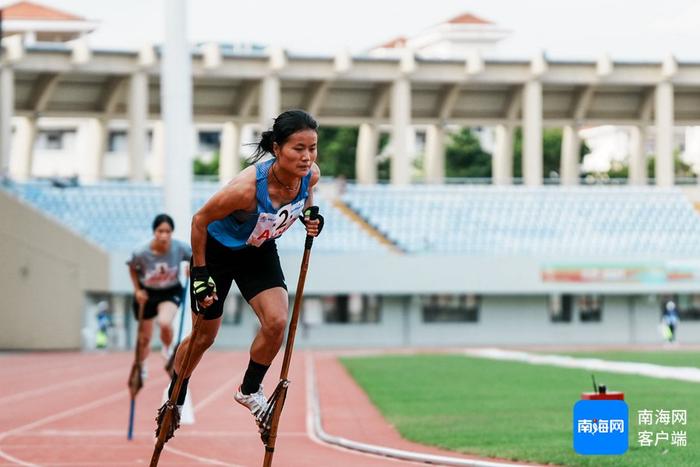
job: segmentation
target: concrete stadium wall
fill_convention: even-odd
[[[411,341],[413,345],[490,345],[589,345],[594,344],[611,345],[661,342],[658,332],[659,310],[657,303],[646,304],[646,296],[605,296],[601,322],[580,322],[575,313],[571,322],[551,322],[548,312],[548,300],[546,296],[484,296],[482,300],[479,322],[473,323],[422,323],[420,310],[416,307],[411,309]]]
[[[313,296],[358,293],[382,296],[381,320],[377,323],[328,323],[300,326],[296,341],[299,347],[322,348],[499,345],[601,345],[650,344],[662,342],[658,327],[660,313],[658,293],[698,293],[698,279],[679,284],[665,283],[546,283],[541,280],[541,267],[547,260],[539,258],[474,258],[439,256],[382,254],[332,255],[316,253],[312,255],[304,295]],[[419,294],[480,294],[482,298],[479,321],[475,323],[423,323]],[[548,310],[548,293],[597,294],[605,296],[601,322],[581,322],[575,313],[571,322],[551,322]],[[240,323],[223,325],[215,345],[221,348],[248,348],[258,328],[257,320],[246,304]],[[132,292],[124,262],[127,255],[115,256],[112,262],[112,289],[128,295]],[[289,289],[293,291],[298,277],[300,257],[293,255],[282,255],[281,260]],[[678,332],[680,342],[700,344],[700,322],[682,322]]]
[[[605,296],[601,322],[581,322],[575,312],[571,322],[550,322],[546,296],[486,296],[482,298],[479,321],[475,323],[424,323],[418,297],[384,296],[380,322],[356,324],[327,323],[308,326],[299,325],[296,344],[300,348],[379,348],[414,347],[545,345],[601,345],[658,344],[662,342],[658,327],[660,314],[656,296],[637,295],[633,296]],[[215,345],[218,348],[248,348],[258,328],[257,320],[252,311],[245,306],[240,324],[223,324]],[[681,322],[678,332],[679,341],[683,343],[700,343],[700,322]]]
[[[24,203],[0,191],[0,257],[2,261],[2,270],[0,274],[0,349],[24,350],[49,349],[79,349],[81,345],[81,333],[85,295],[86,291],[107,291],[109,284],[109,255],[103,250]]]
[[[299,323],[294,347],[305,348],[380,347],[398,347],[409,345],[406,326],[407,316],[406,299],[402,297],[388,297],[383,300],[381,320],[379,323],[363,323],[353,324],[331,323],[305,325],[302,318]],[[216,348],[248,348],[257,332],[259,325],[254,313],[248,305],[244,305],[241,322],[235,325],[229,324],[222,325],[215,344]]]
[[[306,294],[327,295],[353,293],[392,295],[404,295],[442,293],[470,293],[496,295],[545,295],[551,293],[630,295],[676,293],[700,294],[700,260],[684,258],[636,258],[632,261],[628,258],[610,258],[593,262],[620,265],[688,263],[694,274],[691,280],[671,282],[657,281],[576,283],[572,282],[545,282],[542,278],[542,270],[554,260],[546,257],[476,257],[452,255],[413,255],[360,253],[352,254],[327,254],[312,252],[305,288]],[[112,253],[109,290],[115,293],[131,294],[133,289],[125,263],[129,256],[127,252]],[[281,253],[280,258],[285,277],[290,290],[295,289],[302,255]],[[592,261],[588,258],[556,258],[559,263],[571,262],[580,268]]]

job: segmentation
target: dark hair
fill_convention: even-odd
[[[273,154],[273,148],[274,142],[282,146],[293,133],[309,129],[316,131],[318,127],[316,120],[305,110],[289,110],[282,113],[275,119],[272,129],[263,132],[255,150],[249,159],[250,164],[257,162],[267,153]]]
[[[152,229],[155,233],[155,231],[162,223],[166,223],[170,225],[171,229],[174,230],[174,221],[168,214],[162,213],[156,216],[153,221],[152,225]]]

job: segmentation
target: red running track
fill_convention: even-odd
[[[129,396],[126,384],[133,354],[30,353],[0,355],[3,382],[0,386],[0,465],[43,466],[125,466],[148,465],[154,441],[155,417],[167,381],[159,355],[149,357],[149,376],[137,399],[133,441],[126,440],[129,404]],[[306,354],[300,351],[294,356],[290,376],[291,384],[280,425],[273,465],[288,467],[398,466],[418,464],[364,454],[325,444],[316,439],[307,421],[309,417],[308,394],[309,384],[317,384],[322,419],[326,433],[362,442],[469,459],[477,459],[410,443],[400,438],[393,428],[388,425],[332,354]],[[249,355],[242,352],[209,352],[204,358],[190,382],[196,420],[195,424],[181,427],[167,444],[160,460],[159,466],[198,466],[203,465],[258,466],[262,464],[264,450],[252,417],[246,410],[233,401],[233,392],[239,383]],[[278,380],[279,367],[274,365],[265,380],[267,394],[272,391]],[[306,371],[309,364],[314,365],[317,382],[306,381],[311,373]]]

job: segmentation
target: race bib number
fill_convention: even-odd
[[[283,206],[275,213],[260,213],[257,223],[246,243],[250,245],[258,247],[268,240],[277,238],[283,234],[294,222],[302,214],[305,201],[305,199]]]

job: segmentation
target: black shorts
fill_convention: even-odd
[[[216,283],[218,300],[204,310],[203,317],[207,320],[217,319],[223,315],[223,308],[226,297],[234,279],[243,297],[248,302],[262,291],[277,287],[287,289],[276,246],[275,241],[268,241],[259,247],[250,246],[236,250],[231,249],[223,245],[208,234],[205,255],[206,265],[209,273]],[[192,285],[190,288],[190,295],[193,312],[197,311]]]
[[[148,320],[154,318],[158,312],[158,305],[163,302],[171,302],[178,306],[181,304],[183,296],[183,288],[181,284],[176,284],[178,285],[165,289],[152,289],[144,287],[144,289],[148,295],[148,299],[145,305],[143,319]],[[138,303],[134,298],[132,306],[134,316],[138,321],[138,311],[139,307]]]

